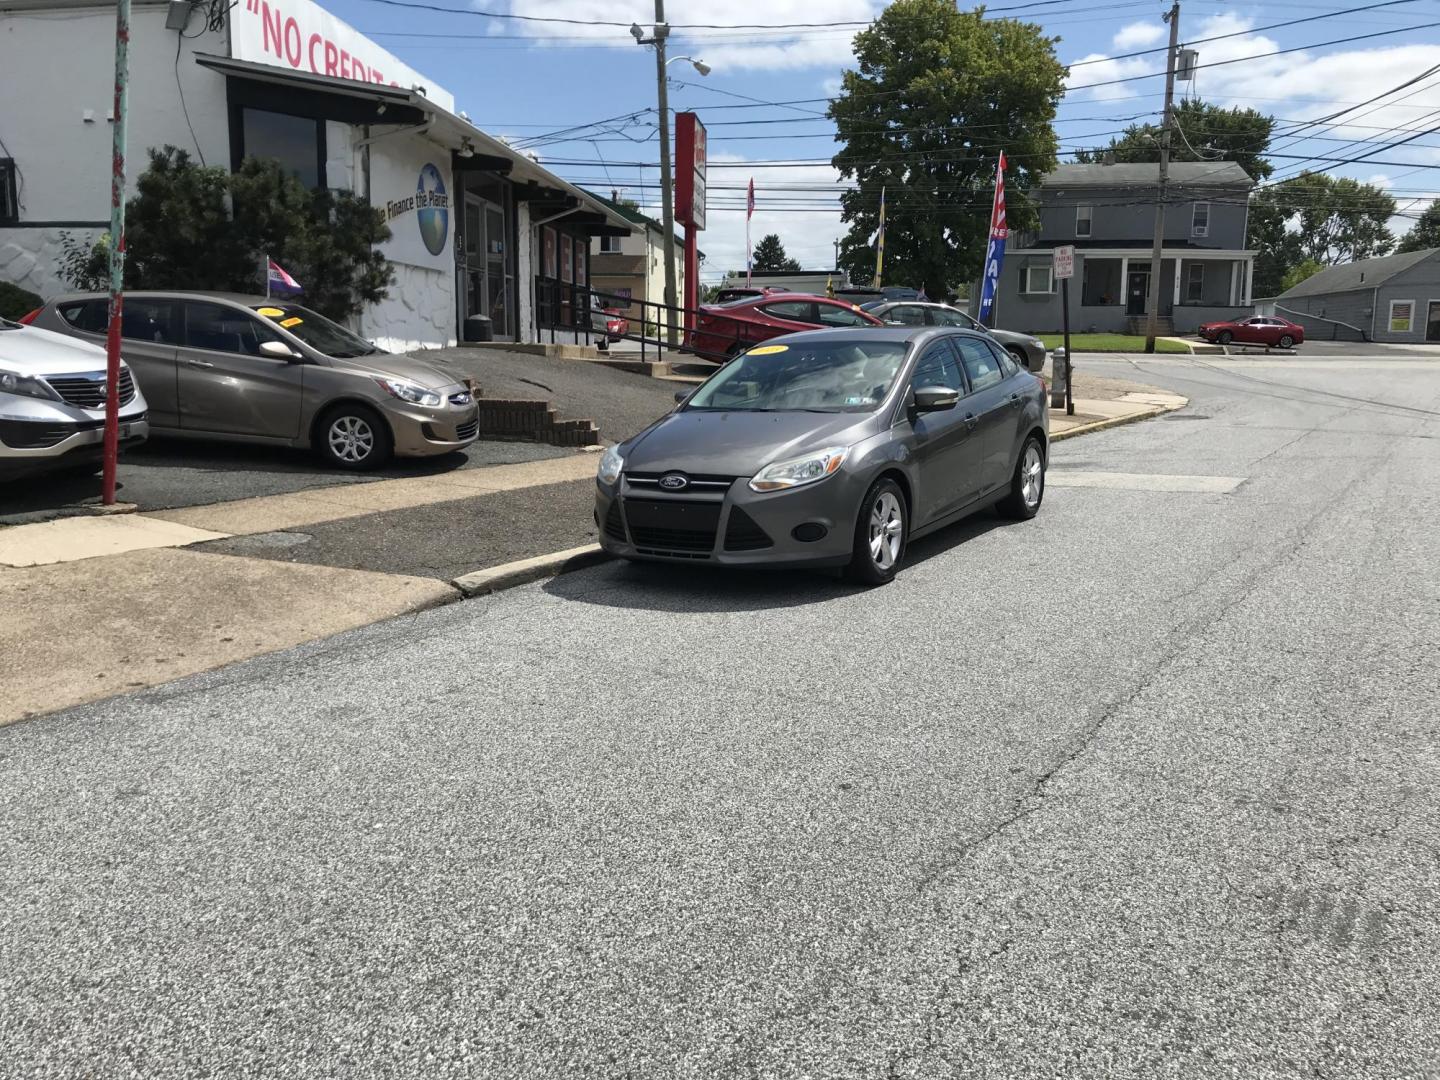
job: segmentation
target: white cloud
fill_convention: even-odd
[[[1167,34],[1163,24],[1156,22],[1135,22],[1122,27],[1114,36],[1112,42],[1113,47],[1118,50],[1135,49],[1153,45],[1161,40]]]

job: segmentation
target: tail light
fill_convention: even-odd
[[[17,321],[22,324],[27,325],[31,325],[44,308],[37,308],[20,317]]]

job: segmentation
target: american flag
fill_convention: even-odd
[[[993,326],[994,304],[1008,236],[1004,192],[1005,155],[1002,150],[998,163],[989,237],[982,276],[982,291],[979,314],[980,322]]]

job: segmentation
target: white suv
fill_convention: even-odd
[[[0,319],[0,480],[52,469],[91,465],[99,460],[103,447],[104,410],[107,388],[105,351],[95,346],[51,331]],[[148,436],[147,405],[127,365],[122,363],[120,377],[120,443],[122,447],[142,442]]]

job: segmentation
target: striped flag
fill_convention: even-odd
[[[753,264],[753,248],[751,244],[750,224],[755,208],[755,184],[752,176],[749,181],[747,195],[746,226],[747,256],[747,288],[751,283]]]
[[[303,290],[302,286],[286,271],[274,261],[267,258],[267,296],[293,296],[301,294]]]
[[[874,277],[873,287],[877,289],[881,287],[882,278],[885,238],[886,213],[885,196],[885,189],[882,185],[882,190],[880,202],[878,228],[875,241],[876,247],[876,267]]]
[[[988,326],[993,324],[994,306],[1008,233],[1004,194],[1004,174],[1006,159],[1002,150],[998,163],[990,229],[982,277],[982,290],[979,313],[979,321]]]

